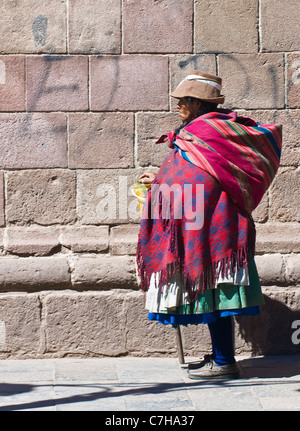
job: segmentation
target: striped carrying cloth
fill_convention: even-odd
[[[213,112],[199,117],[182,129],[174,141],[175,136],[173,131],[166,135],[170,141],[170,148],[177,147],[181,155],[187,160],[211,174],[222,186],[239,208],[250,214],[258,205],[275,176],[279,166],[282,143],[282,125],[275,124],[260,125],[250,118],[238,117],[236,112]],[[161,138],[157,142],[162,142],[165,138]]]

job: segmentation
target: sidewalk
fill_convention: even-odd
[[[187,378],[186,364],[180,365],[177,359],[163,358],[148,358],[126,357],[118,358],[15,360],[0,360],[0,411],[143,411],[158,411],[177,412],[207,410],[250,410],[254,411],[275,410],[300,410],[300,355],[246,358],[237,356],[242,378],[235,380],[195,381]],[[194,360],[196,358],[186,358],[186,362]]]

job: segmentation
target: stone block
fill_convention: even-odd
[[[23,224],[30,223],[28,224],[36,223],[42,225],[74,223],[76,219],[75,173],[71,171],[52,169],[54,170],[33,170],[8,172],[7,177],[7,212],[6,216],[9,223]]]
[[[287,103],[288,107],[293,108],[300,108],[300,54],[298,53],[296,54],[292,53],[286,55],[287,61]]]
[[[74,252],[101,252],[108,251],[109,243],[109,230],[108,226],[67,226],[61,228],[60,238],[60,242],[62,246],[70,249]]]
[[[1,31],[0,40],[0,53],[62,53],[66,52],[67,22],[66,16],[67,10],[67,0],[54,1],[46,0],[42,2],[38,0],[19,1],[3,0],[1,5],[0,24]]]
[[[69,166],[72,168],[123,168],[134,167],[134,119],[132,113],[90,113],[88,114],[70,114],[69,119]]]
[[[275,2],[272,0],[261,0],[261,45],[263,51],[295,51],[299,50],[300,38],[300,24],[298,19],[300,12],[300,5],[298,0],[283,0],[280,2]]]
[[[136,255],[137,240],[138,242],[139,225],[123,225],[121,226],[116,226],[111,228],[110,241],[110,252],[114,255]]]
[[[65,111],[88,110],[88,60],[87,56],[52,56],[48,55],[46,56],[29,56],[27,59],[27,109],[30,111]]]
[[[160,166],[170,152],[168,145],[164,143],[158,144],[155,143],[159,138],[162,135],[171,130],[174,130],[180,123],[178,116],[178,114],[170,113],[137,113],[137,125],[138,161],[140,166]]]
[[[121,53],[121,4],[119,0],[110,0],[108,8],[107,0],[88,0],[83,3],[75,0],[71,0],[69,6],[69,49],[70,53],[100,53]]]
[[[265,286],[270,285],[284,285],[285,281],[284,264],[282,255],[278,253],[270,254],[259,255],[255,256],[255,260],[261,284]]]
[[[15,291],[23,290],[28,291],[36,291],[53,288],[65,288],[70,287],[70,276],[68,262],[66,257],[25,257],[21,258],[4,256],[0,260],[0,291],[6,291],[11,288]]]
[[[186,76],[191,70],[201,70],[208,73],[216,74],[216,54],[178,54],[170,57],[170,78],[171,88],[173,91],[176,87]]]
[[[204,2],[200,0],[195,0],[195,49],[196,53],[205,52],[232,53],[256,53],[258,49],[258,3],[251,0],[237,0],[231,1],[227,0],[223,0],[221,6],[219,1],[215,0],[208,2]]]
[[[19,358],[33,357],[42,352],[42,340],[40,308],[40,301],[37,294],[19,293],[0,293],[0,300],[0,358],[12,357]]]
[[[131,187],[136,181],[142,171],[133,169],[122,169],[116,170],[108,169],[98,170],[81,170],[77,172],[77,209],[79,221],[83,224],[103,224],[138,223],[141,217],[139,212],[137,199],[133,195],[131,191]]]
[[[0,63],[0,111],[25,111],[25,60],[24,56],[1,56]]]
[[[281,223],[271,222],[269,223],[259,224],[258,222],[256,225],[256,253],[260,254],[267,253],[294,253],[292,252],[299,253],[300,251],[300,231],[298,223]]]
[[[135,264],[135,259],[132,257],[123,256],[113,257],[107,255],[99,256],[75,256],[72,265],[73,266],[72,281],[74,287],[89,288],[93,287],[93,290],[100,289],[127,288],[137,288],[137,282]]]
[[[225,103],[224,107],[231,108],[256,109],[271,109],[284,107],[284,65],[283,54],[250,54],[222,55],[219,56],[219,74],[223,80],[223,89],[222,91],[225,96]]]
[[[97,111],[102,111],[121,110],[125,111],[146,110],[168,110],[168,58],[164,56],[132,55],[128,56],[96,56],[91,58],[91,109]]]
[[[292,285],[297,284],[295,285],[300,285],[300,254],[292,254],[284,256],[285,265],[286,269],[286,277],[288,285]],[[299,236],[299,227],[298,229],[298,238]]]
[[[44,168],[67,167],[68,162],[67,155],[67,132],[66,115],[63,113],[36,113],[32,114],[22,113],[2,113],[0,116],[0,138],[1,144],[0,167],[8,169]]]
[[[59,246],[59,229],[55,227],[45,227],[41,228],[35,227],[8,227],[5,232],[5,251],[12,254],[23,255],[28,255],[45,256],[51,253],[56,248]]]
[[[289,167],[279,168],[278,173],[273,182],[270,189],[271,196],[270,215],[270,220],[281,222],[300,222],[300,196],[299,192],[300,186],[300,168]]]
[[[126,346],[129,353],[132,354],[146,356],[162,354],[176,354],[176,345],[175,330],[169,325],[163,325],[148,320],[148,312],[144,306],[144,293],[140,291],[138,292],[129,292],[124,296],[125,302],[127,330],[127,341]]]
[[[2,171],[0,171],[0,226],[4,226],[5,222],[5,204],[4,187],[4,175]]]
[[[63,356],[67,354],[93,356],[103,355],[110,356],[117,356],[126,353],[126,316],[124,312],[124,294],[117,291],[111,292],[87,292],[83,293],[65,292],[53,293],[43,298],[43,304],[45,311],[46,352]]]
[[[126,0],[123,4],[123,16],[124,50],[125,53],[166,53],[192,52],[193,46],[193,0],[186,0],[179,2],[175,0],[163,0],[159,1],[153,0]]]

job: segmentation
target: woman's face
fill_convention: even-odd
[[[177,107],[179,111],[179,115],[182,122],[183,123],[192,121],[195,117],[201,106],[201,101],[196,99],[195,99],[191,101],[186,97],[182,97],[184,98],[180,98],[177,104]]]

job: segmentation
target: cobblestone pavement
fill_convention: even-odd
[[[176,358],[140,358],[134,357],[77,359],[1,360],[0,365],[0,411],[7,411],[124,411],[160,411],[177,412],[219,410],[245,411],[300,410],[300,355],[245,358],[247,357],[237,357],[241,378],[236,380],[204,381],[190,380],[187,376],[187,363],[196,359],[186,357],[186,364],[181,365]]]

